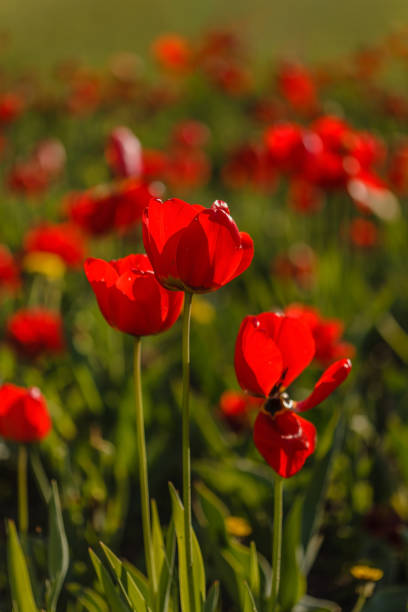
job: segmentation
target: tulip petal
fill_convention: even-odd
[[[258,415],[254,425],[254,442],[259,452],[276,473],[285,478],[291,477],[302,468],[307,458],[314,452],[316,440],[316,431],[314,425],[290,410],[285,410],[273,416],[261,411]]]
[[[352,365],[350,359],[343,359],[334,363],[325,371],[316,384],[311,394],[304,400],[297,403],[296,408],[298,412],[306,411],[314,407],[319,404],[325,399],[346,379],[350,372]]]
[[[267,312],[257,316],[260,326],[273,340],[281,352],[283,365],[283,374],[279,384],[286,387],[307,367],[314,357],[315,351],[315,344],[312,334],[306,325],[298,319],[286,316],[279,313]]]
[[[252,316],[247,316],[241,324],[236,343],[235,352],[235,368],[238,381],[242,389],[256,395],[267,397],[274,386],[281,379],[283,365],[281,352],[274,341],[265,330],[261,328],[258,321],[258,317]]]
[[[253,258],[254,254],[254,246],[253,241],[249,234],[244,232],[240,232],[241,245],[240,250],[240,261],[229,280],[232,280],[238,276],[246,270],[249,266]]]
[[[111,288],[114,286],[118,278],[118,274],[114,266],[108,262],[100,259],[88,258],[85,262],[84,267],[85,273],[95,294],[100,309],[103,315],[109,324],[114,326],[112,316],[110,299],[109,297]]]

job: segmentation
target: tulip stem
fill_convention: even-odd
[[[195,603],[193,579],[192,542],[191,507],[191,476],[190,453],[190,409],[189,398],[190,376],[190,330],[191,314],[192,294],[186,292],[184,303],[182,331],[182,371],[183,383],[182,406],[182,451],[183,485],[184,523],[185,545],[186,549],[185,553],[186,557],[190,611],[194,612],[195,608]]]
[[[24,536],[28,530],[28,525],[29,521],[28,516],[28,503],[27,480],[27,447],[23,444],[19,444],[18,455],[17,475],[18,477],[18,508],[19,526],[20,534]]]
[[[143,535],[146,567],[151,589],[153,594],[153,599],[155,602],[157,591],[157,581],[153,559],[153,551],[151,525],[149,491],[148,483],[147,462],[145,436],[141,376],[141,337],[135,338],[134,353],[134,377],[136,408],[136,418],[137,440],[139,463],[139,473]]]
[[[280,577],[281,561],[282,533],[283,511],[283,479],[277,476],[275,479],[274,496],[273,538],[272,555],[272,573],[271,590],[269,602],[269,612],[277,612],[277,602],[279,590]]]

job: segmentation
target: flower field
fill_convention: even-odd
[[[167,32],[153,40],[143,59],[129,52],[116,53],[99,69],[78,60],[57,63],[48,75],[3,67],[0,76],[0,286],[1,308],[0,379],[0,477],[3,555],[0,561],[0,609],[9,612],[129,612],[336,612],[404,612],[408,602],[408,277],[407,273],[408,97],[403,87],[408,69],[408,33],[400,28],[371,46],[331,61],[308,64],[279,57],[263,65],[235,29],[218,28],[194,38]]]

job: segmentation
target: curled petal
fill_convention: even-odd
[[[346,379],[350,372],[352,365],[350,359],[343,359],[334,363],[325,371],[316,384],[311,394],[304,400],[297,403],[296,410],[300,412],[306,411],[314,407],[319,404],[325,399]]]
[[[259,413],[254,426],[254,442],[259,452],[276,473],[285,478],[291,477],[302,468],[306,460],[315,450],[316,432],[314,425],[290,410],[285,410],[272,416],[263,411]]]
[[[247,316],[242,322],[237,338],[235,350],[235,368],[238,381],[241,387],[252,394],[267,397],[269,393],[274,386],[281,378],[283,365],[281,352],[273,340],[264,329],[260,326],[258,317],[252,316]]]

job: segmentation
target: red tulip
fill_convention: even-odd
[[[61,352],[64,347],[64,341],[62,331],[62,323],[60,315],[58,313],[41,308],[33,308],[31,309],[22,309],[16,312],[9,320],[7,324],[7,334],[10,341],[17,351],[23,355],[33,359],[41,356],[45,354],[56,354]]]
[[[362,218],[357,218],[352,221],[349,230],[350,241],[357,247],[362,248],[371,248],[377,245],[379,240],[378,230],[375,224],[370,220]]]
[[[143,241],[157,278],[167,289],[181,289],[188,292],[204,293],[217,290],[246,270],[253,258],[253,242],[249,235],[240,231],[230,215],[227,203],[217,200],[209,210],[199,205],[191,205],[181,200],[173,198],[165,202],[155,199],[150,201],[143,218]]]
[[[0,386],[0,435],[9,440],[22,443],[30,443],[42,440],[49,432],[51,428],[51,419],[47,409],[46,402],[38,388],[33,388],[26,389],[7,383]]]
[[[113,130],[109,136],[105,151],[105,156],[109,165],[117,176],[122,177],[139,177],[142,172],[142,148],[139,140],[128,127],[120,126]]]
[[[285,63],[280,68],[278,75],[278,87],[282,95],[295,110],[301,112],[311,112],[317,107],[317,95],[315,83],[309,71],[303,66],[299,64]]]
[[[175,145],[185,147],[192,149],[201,147],[207,144],[210,136],[210,130],[204,123],[194,120],[185,120],[177,124],[173,130],[172,139]]]
[[[238,391],[226,390],[220,397],[219,405],[222,416],[232,429],[237,430],[244,428],[250,424],[250,416],[254,411],[255,409],[259,409],[263,400]]]
[[[301,320],[278,313],[267,312],[256,316],[247,316],[242,322],[237,339],[235,351],[235,369],[239,384],[246,391],[266,400],[263,409],[258,415],[254,427],[254,441],[259,451],[273,469],[281,476],[287,478],[299,471],[310,454],[314,452],[316,432],[313,425],[299,416],[296,412],[309,409],[321,402],[345,379],[351,369],[351,361],[342,360],[335,363],[323,374],[309,398],[296,405],[286,393],[286,387],[310,364],[315,352],[315,344],[310,330]]]
[[[107,262],[100,259],[88,258],[85,263],[85,273],[96,296],[100,310],[109,325],[124,332],[137,337],[159,333],[171,327],[178,317],[181,311],[183,300],[183,293],[165,290],[157,281],[147,255],[137,254],[113,261]]]
[[[14,291],[19,288],[21,284],[20,271],[18,266],[8,248],[4,245],[0,245],[0,290],[6,289],[9,291]]]
[[[13,121],[20,116],[23,110],[24,106],[23,100],[17,93],[11,92],[7,92],[0,95],[0,123],[9,123]]]
[[[59,224],[44,224],[29,230],[24,239],[24,248],[27,253],[38,252],[43,252],[55,254],[61,258],[68,267],[76,267],[81,265],[85,257],[85,242],[83,236],[75,226],[69,223],[63,223]]]
[[[191,69],[192,57],[192,51],[189,42],[184,38],[177,34],[165,34],[158,37],[154,42],[152,47],[153,55],[162,68],[171,72],[178,73],[183,73],[187,72]]]

